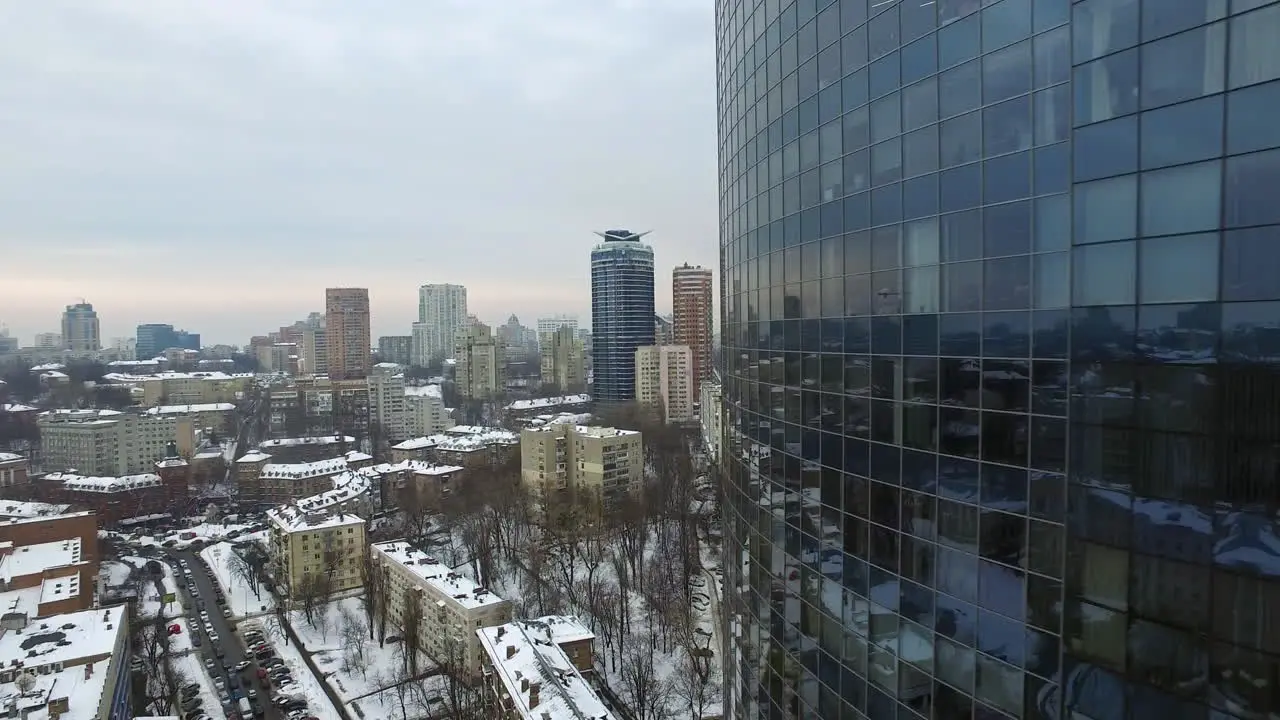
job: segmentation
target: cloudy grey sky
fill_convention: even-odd
[[[206,342],[239,342],[322,308],[325,286],[367,286],[371,290],[374,334],[407,334],[416,313],[416,287],[429,281],[466,284],[473,312],[488,321],[569,311],[590,318],[588,254],[597,228],[654,229],[660,312],[670,309],[670,269],[681,262],[717,267],[713,16],[711,0],[381,0],[370,2],[343,0],[43,0],[0,5],[0,320],[27,345],[35,332],[57,330],[62,307],[83,297],[98,308],[105,337],[131,335],[139,322],[170,322],[204,334]]]

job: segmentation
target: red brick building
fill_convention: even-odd
[[[168,513],[184,509],[190,497],[191,466],[184,460],[173,458],[156,463],[155,472],[121,477],[87,477],[69,473],[53,473],[45,476],[38,481],[40,498],[47,502],[65,503],[94,510],[102,527],[112,527],[121,520],[150,515]]]

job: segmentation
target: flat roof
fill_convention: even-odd
[[[345,457],[340,457],[306,463],[270,463],[263,466],[259,477],[273,479],[304,479],[320,477],[335,474],[347,470],[347,461]]]
[[[69,565],[81,562],[83,553],[81,537],[13,547],[12,552],[0,558],[0,576],[7,580],[18,577],[41,573],[47,569]]]
[[[152,407],[146,410],[146,414],[179,414],[213,412],[228,412],[236,410],[234,403],[204,403],[202,404],[174,405],[167,405]]]
[[[591,396],[587,394],[562,396],[516,400],[507,405],[507,409],[518,411],[549,408],[565,405],[587,404],[591,402]]]
[[[65,489],[78,491],[111,493],[112,492],[122,492],[147,487],[153,487],[162,484],[160,476],[153,473],[147,473],[114,477],[83,476],[69,472],[55,472],[45,476],[45,480],[63,483]]]
[[[356,438],[349,436],[329,435],[325,436],[269,439],[259,443],[259,448],[274,448],[345,443],[354,443]]]
[[[419,475],[442,475],[465,471],[463,467],[454,465],[438,464],[425,461],[409,459],[396,463],[383,463],[362,468],[358,472],[365,474],[371,473],[377,475],[384,475],[390,473],[409,471]]]
[[[340,527],[351,525],[364,525],[365,520],[352,513],[309,513],[292,504],[267,510],[267,518],[288,533]]]
[[[475,609],[506,603],[504,599],[440,563],[424,552],[411,546],[405,539],[372,544],[385,556],[421,578],[431,587],[465,609]]]
[[[125,614],[126,606],[118,605],[51,616],[43,619],[31,621],[22,633],[7,632],[0,636],[0,658],[16,659],[28,668],[51,663],[75,661],[91,657],[113,654],[117,633],[127,631]]]
[[[66,504],[54,504],[39,502],[31,502],[8,500],[0,500],[0,518],[31,518],[58,515],[66,512],[71,506]],[[0,462],[5,458],[0,457]]]

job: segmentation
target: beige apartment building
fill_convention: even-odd
[[[643,445],[641,432],[605,427],[559,424],[526,429],[521,434],[521,459],[522,481],[533,496],[540,512],[550,521],[571,520],[575,506],[586,509],[596,520],[613,511],[628,497],[640,493],[643,483]]]
[[[327,288],[326,293],[325,331],[327,347],[327,375],[334,380],[363,379],[368,375],[371,363],[371,337],[369,292],[367,288]]]
[[[250,373],[226,373],[218,371],[202,372],[165,372],[143,375],[113,372],[103,377],[105,382],[134,388],[134,401],[143,406],[235,403],[254,382],[254,375]]]
[[[503,353],[502,345],[488,326],[478,321],[458,330],[454,350],[456,386],[461,397],[481,399],[491,397],[502,392],[504,388]]]
[[[285,584],[284,592],[293,600],[310,589],[329,594],[362,586],[362,565],[367,546],[364,520],[353,514],[327,511],[307,512],[295,506],[286,506],[267,511],[270,555],[276,580]]]
[[[405,380],[401,365],[387,362],[374,365],[372,371],[366,379],[370,422],[379,425],[382,441],[394,443],[407,439],[405,404]]]
[[[635,354],[635,386],[637,403],[657,413],[662,422],[669,424],[684,424],[696,421],[695,405],[697,398],[697,391],[693,381],[693,356],[689,347],[681,345],[653,345],[638,347]]]
[[[74,469],[85,475],[118,476],[149,472],[157,461],[170,456],[169,443],[175,443],[179,457],[193,456],[196,429],[201,426],[196,413],[151,413],[123,412],[104,409],[59,409],[43,412],[37,418],[37,426],[41,434],[42,468],[46,471]]]
[[[578,337],[576,328],[564,324],[553,332],[543,333],[540,338],[541,356],[541,383],[546,384],[553,384],[563,393],[579,392],[586,387],[586,355],[584,341]]]
[[[437,663],[456,663],[460,672],[473,680],[481,678],[483,653],[476,629],[509,623],[512,617],[511,604],[402,540],[372,544],[371,549],[374,565],[383,577],[389,625],[403,628],[408,603],[417,603],[421,618],[418,631],[419,646]]]

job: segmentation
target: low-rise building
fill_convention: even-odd
[[[506,429],[478,426],[454,426],[441,433],[430,436],[412,439],[392,446],[392,460],[396,462],[411,459],[428,460],[444,464],[458,465],[469,468],[502,465],[518,456],[520,441],[519,435]]]
[[[8,497],[11,493],[23,494],[30,482],[29,461],[25,456],[12,453],[0,452],[0,495]]]
[[[310,462],[288,463],[277,462],[273,456],[259,451],[250,451],[235,462],[235,478],[239,499],[243,502],[261,505],[275,505],[286,504],[327,491],[335,487],[335,480],[338,476],[373,464],[373,456],[354,450],[343,455]]]
[[[568,413],[586,413],[590,408],[592,397],[588,394],[576,394],[551,397],[524,399],[512,401],[504,408],[507,419],[515,421],[524,420],[542,415]]]
[[[155,463],[151,472],[119,476],[92,476],[66,472],[52,473],[43,477],[36,483],[38,495],[45,501],[92,509],[103,527],[112,527],[122,520],[158,514],[169,514],[184,510],[190,496],[190,465],[180,458],[171,458]]]
[[[636,497],[642,489],[644,456],[641,432],[605,427],[556,424],[526,429],[521,433],[521,478],[545,519],[566,521],[579,511],[586,511],[597,520],[618,508],[629,497]]]
[[[54,615],[35,621],[20,612],[5,616],[4,630],[0,631],[0,658],[5,658],[0,669],[0,703],[8,717],[59,720],[126,720],[133,717],[130,700],[130,644],[129,625],[125,606],[119,605]]]
[[[416,386],[405,386],[404,391],[404,408],[405,416],[404,427],[405,437],[397,438],[396,442],[411,438],[423,437],[447,431],[455,425],[451,409],[445,406],[441,386],[437,384]]]
[[[511,620],[512,604],[401,540],[372,544],[371,549],[376,571],[382,573],[388,619],[391,625],[404,628],[406,617],[417,615],[419,647],[438,663],[451,666],[463,676],[475,680],[481,676],[482,652],[476,629],[504,624]]]
[[[467,471],[461,466],[442,465],[420,460],[404,460],[399,462],[378,464],[362,469],[361,473],[371,479],[377,486],[374,492],[379,500],[379,507],[383,510],[395,510],[401,507],[407,489],[412,488],[419,509],[428,512],[436,512],[459,484]]]
[[[138,403],[145,406],[220,403],[237,401],[255,382],[254,373],[229,373],[217,371],[182,372],[162,372],[156,363],[168,361],[145,360],[119,364],[112,363],[103,379],[106,383],[127,385],[141,390],[134,395]]]
[[[235,413],[236,407],[234,403],[223,402],[221,403],[211,403],[176,405],[161,405],[148,408],[145,412],[146,415],[160,416],[167,415],[179,415],[191,417],[197,429],[208,429],[223,435],[227,434],[235,429]]]
[[[269,529],[269,547],[273,572],[285,595],[295,601],[308,594],[323,596],[361,586],[363,561],[367,546],[364,520],[355,514],[322,510],[308,513],[298,506],[289,505],[269,510],[267,514]]]
[[[355,445],[355,438],[349,435],[336,434],[320,436],[269,439],[260,443],[258,448],[261,452],[271,455],[277,463],[304,463],[318,461],[340,456]]]
[[[183,457],[190,457],[194,454],[197,423],[196,416],[188,413],[168,413],[124,412],[105,409],[60,409],[42,412],[37,419],[41,440],[41,457],[44,470],[73,470],[91,475],[123,475],[147,472],[156,461],[175,453]]]
[[[591,646],[594,635],[573,618],[553,616],[534,620],[519,620],[493,627],[482,627],[475,631],[484,652],[482,670],[485,704],[490,717],[502,720],[611,720],[615,717],[583,675],[591,669]]]
[[[31,617],[44,617],[55,614],[87,609],[93,606],[99,565],[97,560],[85,555],[83,542],[78,536],[66,539],[19,546],[10,541],[0,541],[0,607],[5,613],[19,611],[26,613]],[[96,546],[96,538],[91,542]]]

